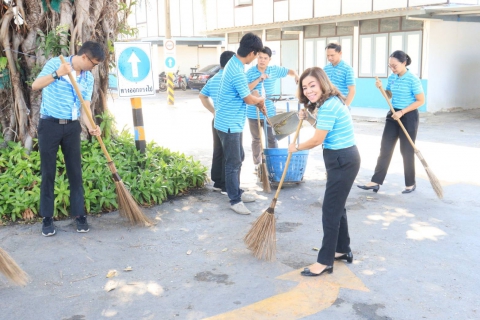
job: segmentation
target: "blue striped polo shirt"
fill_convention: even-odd
[[[335,67],[330,63],[324,67],[324,70],[330,80],[339,90],[345,97],[349,94],[348,86],[355,85],[355,82],[353,68],[346,63],[342,59]]]
[[[420,80],[417,76],[413,74],[407,69],[407,71],[404,75],[400,77],[397,75],[392,73],[388,78],[388,83],[386,89],[392,91],[392,103],[393,107],[399,109],[403,109],[407,107],[411,104],[416,101],[415,95],[423,93],[423,88]]]
[[[246,103],[242,100],[250,94],[246,75],[244,71],[244,64],[235,56],[233,56],[226,65],[222,76],[216,100],[214,99],[216,110],[214,125],[216,129],[226,133],[238,133],[243,132],[246,118]]]
[[[205,96],[210,97],[213,101],[213,105],[216,110],[216,104],[217,94],[219,89],[221,78],[223,74],[223,69],[220,69],[217,74],[216,74],[205,84],[200,93],[204,95]]]
[[[263,82],[263,86],[265,90],[266,96],[275,94],[275,86],[278,79],[288,76],[289,69],[279,66],[267,66],[265,73],[269,76]],[[247,71],[247,78],[249,84],[254,81],[260,77],[262,73],[258,69],[258,65],[251,68]],[[268,117],[272,117],[276,114],[276,110],[273,101],[266,99],[265,103]],[[257,106],[247,105],[247,117],[251,119],[257,119]],[[259,82],[256,87],[251,90],[258,90],[259,94],[262,95],[262,82]],[[260,119],[264,118],[263,114],[260,111]]]
[[[331,97],[324,102],[324,104],[318,109],[316,129],[323,130],[329,131],[328,132],[323,144],[325,149],[330,149],[337,150],[347,148],[355,145],[355,141],[352,117],[348,109],[341,101],[338,97]]]
[[[72,119],[72,112],[74,105],[77,107],[77,118],[80,118],[81,105],[74,88],[70,82],[66,80],[67,76],[61,77],[42,89],[42,98],[40,114],[49,116],[60,119]],[[83,99],[86,101],[91,101],[92,94],[93,90],[94,78],[90,71],[81,71],[81,75],[76,77],[76,80],[81,91]],[[47,62],[37,78],[52,74],[55,71],[60,67],[61,63],[60,58],[56,57],[51,59]],[[73,55],[65,59],[67,62],[71,62]]]

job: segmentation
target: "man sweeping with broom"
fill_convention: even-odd
[[[256,97],[250,93],[247,79],[244,69],[244,65],[250,63],[257,57],[257,53],[263,48],[263,44],[260,38],[252,33],[247,33],[242,38],[236,55],[231,58],[225,67],[221,81],[216,101],[216,111],[214,124],[221,142],[224,153],[225,161],[225,184],[227,193],[229,197],[232,210],[239,214],[247,215],[251,213],[243,203],[255,201],[255,196],[244,193],[240,186],[240,175],[242,163],[244,159],[244,152],[242,142],[242,136],[244,127],[246,120],[246,104],[255,105],[261,109],[262,113],[266,112],[263,98]]]
[[[81,155],[81,141],[80,136],[82,128],[79,120],[81,116],[91,135],[98,136],[102,133],[99,127],[93,127],[87,119],[88,115],[81,111],[81,105],[70,80],[67,75],[72,72],[81,88],[82,96],[88,105],[91,100],[94,84],[94,79],[91,70],[105,59],[104,49],[102,45],[88,40],[82,45],[77,55],[69,56],[63,64],[58,56],[48,61],[37,78],[32,85],[33,90],[42,90],[42,99],[39,124],[37,129],[41,163],[41,172],[42,176],[40,202],[40,213],[43,217],[42,236],[53,236],[56,232],[53,222],[54,200],[54,185],[56,173],[56,158],[59,145],[64,155],[66,170],[70,186],[70,201],[71,215],[75,217],[78,232],[88,232],[89,228],[84,207],[84,194],[82,178]]]

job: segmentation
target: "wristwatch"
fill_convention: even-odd
[[[56,71],[55,71],[51,74],[52,76],[55,80],[59,79],[59,77]]]

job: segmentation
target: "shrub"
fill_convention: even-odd
[[[117,137],[103,140],[120,176],[134,198],[142,206],[149,206],[160,204],[169,197],[173,197],[190,189],[204,186],[207,179],[207,168],[192,158],[159,146],[152,142],[147,145],[146,153],[142,154],[136,149],[133,136],[123,130]],[[9,142],[6,148],[0,148],[0,219],[15,221],[22,218],[22,214],[26,211],[31,211],[38,216],[39,210],[41,177],[40,172],[40,157],[38,151],[32,151],[29,155],[19,143]],[[82,141],[82,156],[83,182],[85,194],[85,208],[87,213],[97,213],[115,211],[118,207],[114,183],[104,155],[96,139],[91,141],[87,140]],[[55,187],[54,217],[69,216],[69,187],[63,155],[60,150],[57,155],[57,173]]]

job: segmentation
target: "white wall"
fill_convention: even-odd
[[[193,35],[196,36],[202,36],[201,32],[206,30],[206,20],[205,16],[208,4],[206,1],[206,7],[204,8],[201,2],[196,0],[193,0],[193,23],[194,31]]]
[[[274,22],[287,21],[288,19],[288,2],[290,1],[281,1],[279,2],[274,2]]]
[[[188,37],[193,36],[194,32],[194,27],[193,9],[192,0],[179,0],[179,7],[180,15],[179,13],[180,21],[180,35],[183,37]],[[202,16],[203,12],[200,11],[196,16]]]
[[[430,5],[433,4],[445,4],[449,2],[445,0],[409,0],[409,5],[412,6]]]
[[[176,58],[180,73],[188,76],[191,72],[190,68],[199,65],[200,69],[210,64],[219,64],[219,55],[216,47],[201,48],[194,46],[178,45],[176,52]],[[163,71],[165,70],[164,59],[164,50],[163,46],[158,46],[158,58],[159,62],[157,76]]]
[[[218,22],[217,7],[216,0],[206,0],[206,4],[207,8],[206,11],[207,19],[206,17],[207,30],[213,30],[218,28],[218,25],[217,20]]]
[[[373,10],[375,11],[380,10],[385,10],[395,8],[405,8],[409,5],[407,0],[374,0],[373,6]]]
[[[254,0],[253,3],[253,20],[254,24],[260,24],[273,23],[273,1],[271,0]]]
[[[315,0],[314,3],[314,17],[320,17],[329,16],[340,15],[341,13],[341,0]]]
[[[171,33],[172,37],[176,37],[181,36],[181,32],[180,25],[181,27],[180,18],[180,0],[170,0],[170,21]]]
[[[158,23],[158,36],[165,36],[165,18],[164,20],[165,14],[165,5],[164,0],[158,0],[157,3],[157,9],[158,19],[157,17]]]
[[[370,0],[343,0],[342,3],[342,14],[346,14],[364,12],[368,12],[372,11],[372,1]]]
[[[296,20],[312,18],[313,16],[313,11],[312,13],[313,5],[313,0],[302,0],[301,3],[297,0],[290,0],[292,1],[287,1],[289,2],[290,12],[290,19],[288,20]]]
[[[429,50],[425,63],[429,63],[428,74],[428,99],[427,112],[433,112],[457,108],[467,109],[480,108],[480,90],[477,89],[480,82],[480,58],[480,37],[474,35],[480,34],[480,23],[456,22],[436,22],[429,25],[430,33],[427,38]]]
[[[235,26],[249,26],[253,24],[253,20],[252,7],[254,6],[249,6],[245,7],[239,7],[234,9],[235,11]]]
[[[160,20],[157,15],[157,11],[158,3],[155,1],[149,1],[147,7],[147,33],[148,37],[157,37],[158,35],[158,24]]]
[[[225,28],[234,27],[234,12],[233,1],[217,0],[217,13],[216,11],[217,19],[217,24],[218,24],[217,28]]]

